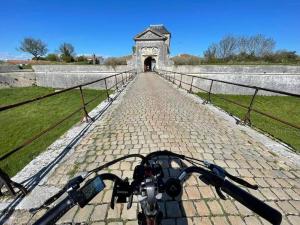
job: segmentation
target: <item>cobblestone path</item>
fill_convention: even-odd
[[[235,125],[218,116],[206,106],[198,103],[175,88],[169,83],[152,73],[138,74],[136,79],[122,98],[121,102],[115,102],[100,120],[96,122],[96,126],[77,147],[73,155],[58,167],[48,181],[48,185],[61,186],[72,176],[77,172],[91,169],[117,157],[132,153],[141,153],[146,154],[153,151],[165,149],[191,156],[212,161],[225,168],[231,173],[244,178],[253,183],[257,183],[260,187],[258,191],[248,191],[281,211],[284,216],[283,224],[300,224],[300,170],[281,157],[275,154],[243,132]],[[161,204],[164,215],[163,224],[213,224],[217,225],[228,224],[247,224],[252,225],[268,223],[237,202],[230,199],[225,201],[216,196],[215,190],[201,182],[197,177],[192,176],[185,184],[180,200],[174,201],[165,197]],[[137,224],[136,216],[139,209],[136,201],[129,211],[125,206],[118,204],[114,211],[109,208],[109,204],[111,196],[111,184],[108,184],[109,188],[95,198],[89,205],[82,209],[75,207],[58,222],[61,223],[84,223],[99,225],[105,224],[128,225]],[[110,167],[109,171],[123,177],[131,177],[133,168],[139,162],[128,160]],[[173,162],[163,163],[165,173],[172,175],[178,175],[180,162]],[[34,216],[30,221],[31,224],[38,216]],[[25,215],[18,221],[24,220]]]

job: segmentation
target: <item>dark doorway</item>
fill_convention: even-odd
[[[156,60],[153,58],[149,56],[149,57],[146,58],[144,62],[144,70],[145,72],[154,71],[155,69],[156,64]]]

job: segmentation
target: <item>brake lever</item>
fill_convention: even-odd
[[[207,167],[213,172],[217,175],[220,176],[225,179],[226,176],[235,182],[249,188],[256,190],[258,189],[258,185],[253,185],[246,181],[238,177],[234,176],[229,173],[223,168],[217,165],[211,163],[205,160],[204,163],[206,167]]]
[[[220,186],[215,186],[216,193],[218,194],[221,199],[226,200],[227,199],[223,193],[222,194]]]
[[[229,178],[237,183],[238,183],[246,187],[256,190],[258,189],[258,185],[253,185],[242,179],[234,176],[230,174],[227,172],[227,174],[226,174]]]

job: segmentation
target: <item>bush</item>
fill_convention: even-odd
[[[44,58],[48,61],[59,61],[59,59],[58,55],[54,54],[49,54]]]
[[[76,58],[77,62],[88,62],[87,58],[84,56],[80,56]]]
[[[61,59],[65,62],[70,63],[70,62],[74,62],[74,58],[72,56],[66,55],[61,55]]]
[[[105,65],[115,66],[120,65],[127,65],[127,60],[128,60],[132,57],[130,56],[125,56],[121,57],[111,57],[107,58],[104,62]]]
[[[181,54],[177,56],[176,56],[172,58],[171,58],[174,62],[175,65],[200,65],[202,62],[201,58],[197,56],[186,54]]]

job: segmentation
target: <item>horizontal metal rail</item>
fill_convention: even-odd
[[[255,86],[251,85],[247,85],[238,83],[232,82],[216,79],[209,78],[198,76],[182,73],[174,71],[162,70],[158,70],[156,71],[161,71],[171,73],[173,73],[190,77],[192,77],[200,79],[214,81],[222,83],[230,84],[232,85],[239,86],[247,88],[256,89],[264,91],[266,91],[280,94],[285,95],[297,97],[300,97],[300,94],[292,93],[279,90],[272,89]]]
[[[82,87],[102,81],[106,82],[105,83],[105,89],[107,94],[107,98],[110,102],[111,100],[109,96],[109,91],[114,88],[118,89],[119,82],[125,85],[124,80],[128,81],[132,78],[134,74],[136,74],[135,70],[125,71],[126,72],[119,73],[93,81],[74,86],[60,91],[35,98],[17,103],[1,107],[0,111],[4,111],[8,110],[37,101],[53,96],[58,95],[71,90],[75,89],[79,89],[82,102],[82,106],[63,118],[59,120],[42,131],[26,140],[18,146],[12,149],[0,157],[0,161],[2,161],[30,144],[42,136],[46,134],[62,123],[70,118],[82,110],[87,120],[90,118],[86,109],[86,106],[100,97],[98,95],[87,102],[85,102],[84,96],[82,91]],[[117,80],[117,76],[122,76],[120,81],[115,83],[110,87],[107,86],[106,80],[112,78]],[[124,79],[123,74],[127,74]]]
[[[175,81],[180,82],[179,87],[180,87],[188,91],[192,92],[192,88],[198,89],[208,93],[208,98],[205,102],[211,101],[211,95],[231,103],[239,106],[248,110],[245,116],[242,120],[242,122],[251,124],[250,115],[252,111],[279,122],[294,128],[300,129],[300,125],[291,123],[291,122],[284,120],[273,115],[254,108],[253,109],[253,104],[258,91],[266,91],[280,94],[295,97],[300,99],[300,94],[293,93],[277,90],[266,88],[256,86],[248,85],[232,82],[216,79],[214,79],[198,76],[182,73],[174,71],[162,70],[157,70],[158,74],[165,78],[167,80],[171,81],[175,84]],[[217,82],[232,85],[238,86],[255,90],[249,105],[245,105],[235,101],[222,96],[217,95],[212,92],[212,87],[214,82]],[[201,79],[211,81],[210,87],[209,91],[194,85],[193,83],[193,79]],[[182,76],[191,77],[191,83],[189,83],[182,81]],[[182,83],[187,85],[191,87],[189,91],[181,86]],[[175,78],[175,74],[180,75],[180,80]]]
[[[46,95],[31,99],[20,102],[14,104],[3,106],[0,107],[0,112],[5,110],[14,108],[20,106],[37,101],[53,96],[58,95],[65,92],[82,87],[96,83],[101,81],[106,80],[113,77],[127,73],[133,72],[133,70],[129,70],[131,71],[127,71],[119,73],[112,75],[99,79],[89,82],[78,85],[68,88],[52,93]]]

